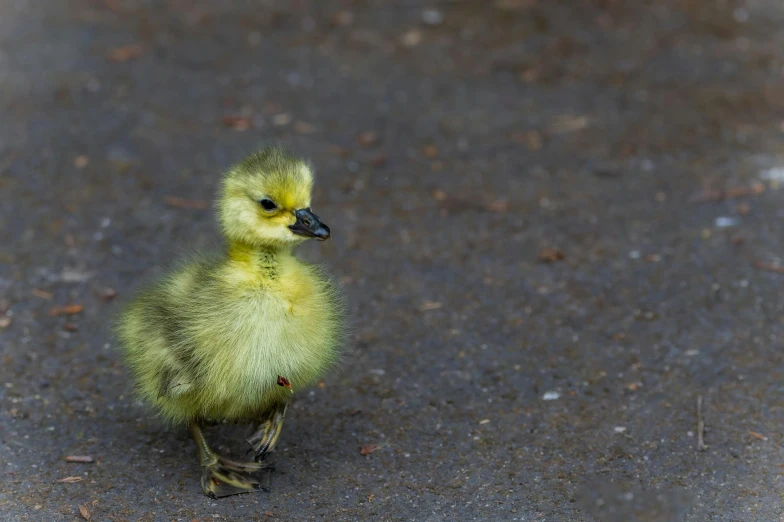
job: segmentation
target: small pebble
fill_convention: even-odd
[[[738,218],[728,217],[718,217],[715,221],[715,226],[719,228],[726,228],[736,226],[739,222]]]
[[[774,168],[767,169],[760,172],[760,177],[765,180],[774,181],[784,181],[784,167],[772,167]]]
[[[353,24],[354,16],[352,12],[347,10],[343,10],[338,13],[335,18],[336,23],[341,26],[347,26]]]
[[[401,42],[404,46],[409,47],[414,47],[420,44],[422,39],[422,35],[421,31],[413,29],[403,34],[401,38]]]
[[[102,86],[100,82],[100,81],[95,78],[90,78],[92,79],[89,79],[86,85],[88,91],[94,93],[100,91],[100,90]]]
[[[744,23],[748,21],[749,17],[748,11],[745,9],[740,7],[733,10],[733,17],[737,23]]]
[[[282,114],[277,114],[273,116],[273,124],[277,126],[284,126],[290,124],[292,119],[290,114],[286,113],[280,113]]]
[[[310,17],[305,17],[302,19],[301,26],[302,30],[306,32],[310,32],[316,28],[316,22],[314,18]]]
[[[262,37],[261,33],[256,31],[252,31],[246,37],[248,45],[253,46],[258,46],[261,42],[262,41]]]
[[[443,14],[439,10],[430,8],[431,9],[425,9],[422,13],[422,18],[423,22],[429,25],[438,25],[442,23],[444,19]]]
[[[544,393],[542,397],[543,400],[547,401],[556,400],[560,398],[560,394],[558,392],[554,391],[549,391],[545,393]]]
[[[364,131],[357,136],[357,142],[361,147],[366,148],[370,147],[378,143],[379,139],[378,135],[372,131]]]

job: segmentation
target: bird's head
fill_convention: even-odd
[[[223,179],[218,207],[219,220],[224,234],[230,242],[239,242],[254,246],[270,248],[288,248],[308,238],[327,240],[330,236],[330,230],[310,209],[313,174],[305,161],[292,155],[279,146],[272,146],[252,154],[229,171]]]

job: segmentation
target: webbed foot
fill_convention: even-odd
[[[204,493],[213,498],[219,498],[244,493],[249,493],[259,488],[269,492],[270,476],[273,466],[265,463],[255,462],[245,462],[237,461],[223,457],[215,453],[209,446],[198,423],[193,423],[190,427],[191,433],[198,446],[202,470],[201,485]],[[264,472],[257,478],[251,476],[252,473]]]
[[[254,433],[247,441],[252,448],[248,451],[255,453],[254,460],[258,462],[262,460],[273,450],[279,439],[287,408],[287,404],[281,404],[267,414]]]
[[[274,471],[275,468],[273,464],[269,463],[255,462],[237,461],[220,456],[218,456],[219,464],[222,468],[239,473],[255,473],[261,471]]]
[[[268,479],[266,488],[262,479],[258,480],[245,473],[232,470],[218,463],[211,466],[202,467],[202,475],[201,482],[202,488],[205,494],[213,498],[219,498],[239,494],[251,492],[258,489],[268,489]]]

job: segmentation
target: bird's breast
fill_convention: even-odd
[[[247,401],[258,401],[266,394],[283,392],[278,385],[278,375],[288,379],[295,390],[310,384],[321,375],[333,357],[333,335],[328,334],[335,320],[330,309],[328,295],[324,295],[313,286],[301,284],[288,284],[280,291],[260,292],[246,296],[243,304],[234,311],[235,319],[233,326],[231,353],[227,360],[230,366],[224,374],[228,376],[226,390],[244,390],[240,395]]]

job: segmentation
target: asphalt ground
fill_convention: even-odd
[[[775,521],[782,520],[783,427],[781,182],[784,178],[784,5],[770,1],[374,1],[196,1],[66,0],[57,2],[0,0],[0,292],[0,519],[7,521],[331,520],[436,521]],[[220,173],[260,145],[276,141],[311,159],[318,176],[313,208],[332,229],[334,241],[302,247],[302,257],[328,265],[346,291],[353,323],[349,353],[341,368],[312,390],[296,394],[277,452],[271,492],[212,500],[200,493],[197,453],[185,430],[164,427],[135,399],[108,326],[136,287],[159,274],[186,251],[221,247],[211,206]],[[207,433],[219,450],[241,454],[244,429],[226,426]],[[66,462],[67,456],[91,456],[93,463]]]

